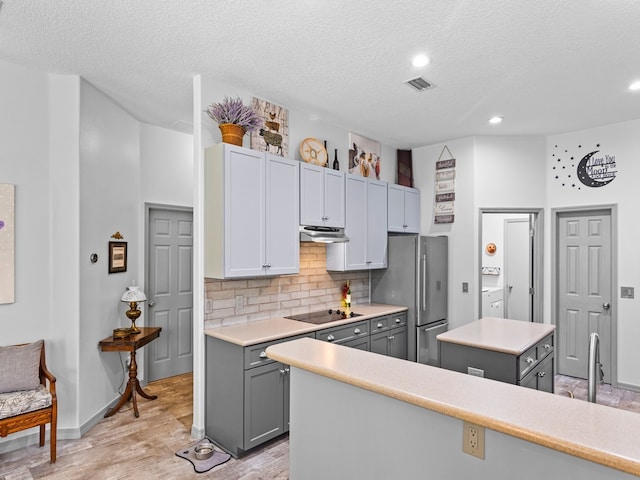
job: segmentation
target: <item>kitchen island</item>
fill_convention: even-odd
[[[553,393],[554,389],[554,325],[536,323],[493,317],[485,317],[438,335],[440,362],[442,368],[501,381]]]
[[[290,478],[316,479],[337,478],[387,479],[392,478],[484,478],[501,479],[578,478],[582,480],[625,479],[640,475],[640,448],[636,435],[640,428],[640,415],[634,413],[429,366],[400,360],[305,338],[272,346],[267,349],[267,355],[274,360],[291,366]],[[462,452],[463,420],[485,428],[485,459],[481,460]]]

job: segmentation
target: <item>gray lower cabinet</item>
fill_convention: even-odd
[[[268,346],[286,341],[307,337],[313,338],[313,334],[285,338],[270,342],[244,347],[209,336],[206,337],[205,425],[205,435],[237,458],[247,451],[289,430],[289,367],[268,358],[265,351]]]
[[[464,373],[480,374],[484,377],[553,393],[554,389],[554,335],[550,334],[537,342],[522,354],[518,355],[449,342],[440,341],[440,366],[444,368]]]
[[[522,386],[551,393],[554,393],[554,355],[550,353],[543,361],[538,363],[519,383]]]
[[[370,351],[376,353],[403,359],[407,359],[407,315],[405,311],[402,313],[376,318],[370,320],[371,338],[371,342]]]

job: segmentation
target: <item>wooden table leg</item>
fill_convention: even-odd
[[[117,404],[105,414],[105,418],[114,415],[130,398],[132,401],[135,418],[139,417],[139,413],[137,405],[137,397],[136,393],[140,394],[144,399],[153,400],[157,398],[157,395],[150,395],[143,391],[137,378],[137,366],[135,350],[131,351],[131,359],[129,369],[129,379],[125,390]]]

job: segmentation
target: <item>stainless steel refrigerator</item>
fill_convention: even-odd
[[[388,268],[380,270],[373,270],[371,274],[371,302],[405,306],[408,306],[408,358],[421,363],[438,366],[438,347],[436,336],[441,333],[447,331],[447,306],[448,296],[447,291],[448,269],[448,237],[444,236],[390,235],[388,239]]]

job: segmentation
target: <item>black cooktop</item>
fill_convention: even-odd
[[[345,311],[338,309],[334,310],[330,309],[326,310],[295,315],[284,317],[285,318],[315,324],[322,324],[348,318],[349,317],[356,317],[362,315],[351,311],[347,316]]]

